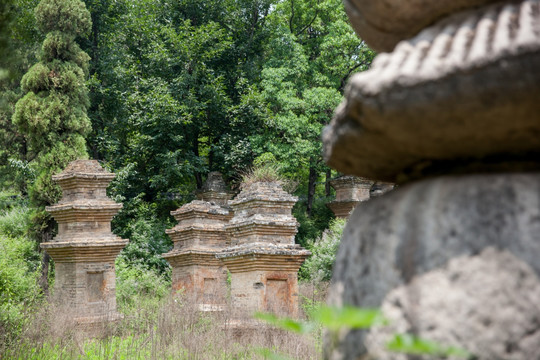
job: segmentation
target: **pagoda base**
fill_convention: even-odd
[[[183,291],[188,297],[192,301],[198,305],[204,311],[212,311],[215,307],[224,306],[226,302],[227,286],[227,272],[225,267],[215,256],[216,250],[198,250],[171,251],[162,256],[171,264],[172,270],[172,292]]]
[[[294,317],[298,317],[298,279],[297,272],[303,262],[310,252],[295,245],[281,246],[266,244],[249,244],[228,249],[217,256],[227,267],[231,273],[231,299],[233,309],[245,315],[252,315],[255,311],[269,312],[279,315],[284,315]]]

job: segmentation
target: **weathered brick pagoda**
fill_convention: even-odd
[[[227,286],[227,275],[225,266],[214,255],[229,245],[228,237],[225,226],[232,217],[232,212],[227,208],[220,205],[232,197],[232,193],[227,190],[220,173],[214,172],[209,174],[208,178],[203,188],[197,195],[199,199],[185,205],[171,213],[178,222],[177,226],[165,232],[170,236],[174,243],[173,249],[162,256],[172,265],[172,283],[173,291],[184,290],[187,296],[200,305],[202,309],[212,309],[217,305],[224,305]]]
[[[250,314],[254,311],[266,311],[295,317],[298,313],[298,284],[297,271],[310,252],[293,243],[297,229],[297,222],[290,212],[297,199],[284,191],[278,182],[256,182],[246,186],[235,199],[229,202],[234,211],[234,216],[226,228],[229,234],[231,247],[216,255],[227,267],[231,274],[231,299],[233,308],[245,314]]]
[[[336,196],[335,200],[327,204],[327,205],[334,213],[337,218],[348,218],[351,212],[356,206],[360,202],[368,200],[370,197],[370,190],[374,182],[370,180],[353,176],[341,176],[330,181],[330,185],[336,190]]]
[[[111,218],[123,207],[106,197],[106,188],[115,175],[104,170],[96,160],[77,160],[70,163],[62,173],[53,176],[53,180],[62,188],[63,196],[59,203],[45,208],[58,223],[58,235],[50,242],[41,244],[42,248],[48,252],[55,262],[55,275],[54,296],[67,313],[78,325],[94,325],[117,319],[119,315],[116,311],[115,280],[115,258],[128,241],[118,237],[111,232]]]

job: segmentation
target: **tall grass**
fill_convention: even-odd
[[[187,297],[180,294],[160,297],[139,296],[131,301],[130,306],[120,306],[124,310],[123,319],[108,325],[98,332],[96,337],[86,337],[69,322],[69,316],[64,314],[52,305],[45,307],[28,323],[17,342],[0,354],[1,359],[201,359],[244,360],[265,358],[259,349],[270,349],[294,359],[320,359],[320,347],[312,337],[305,337],[271,328],[261,323],[248,322],[238,327],[237,317],[232,310],[209,312],[201,312],[197,305],[189,302]],[[306,298],[313,295],[306,287]]]

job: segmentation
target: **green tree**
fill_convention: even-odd
[[[34,222],[41,241],[49,241],[53,235],[54,223],[44,210],[45,206],[52,204],[59,200],[60,190],[52,181],[51,176],[61,171],[70,161],[87,156],[85,138],[90,129],[90,122],[86,113],[89,103],[85,79],[88,72],[89,57],[76,42],[77,37],[87,34],[91,25],[90,15],[84,4],[78,0],[42,0],[35,9],[36,25],[46,36],[41,49],[40,59],[22,78],[21,87],[25,95],[17,102],[12,120],[24,136],[27,144],[27,157],[31,167],[35,170],[36,178],[28,187],[31,204],[37,209]],[[44,256],[44,276],[48,268],[48,256]],[[42,285],[45,290],[47,281],[42,278]]]
[[[9,42],[9,26],[12,20],[12,12],[11,14],[12,6],[12,1],[4,0],[0,2],[0,52],[6,55]],[[7,76],[7,71],[0,67],[0,80]]]
[[[0,186],[20,192],[25,196],[27,192],[26,187],[27,181],[30,181],[32,172],[27,163],[27,148],[25,138],[16,125],[11,122],[17,101],[24,95],[20,87],[21,78],[28,70],[34,64],[38,61],[37,56],[43,36],[35,26],[34,8],[39,4],[39,0],[14,0],[11,4],[11,15],[8,30],[5,34],[7,45],[6,53],[10,55],[0,57],[0,68],[10,75],[0,79],[0,145]]]
[[[297,238],[300,243],[304,243],[304,239],[314,239],[326,228],[332,215],[325,205],[330,195],[329,181],[333,172],[323,163],[320,135],[323,127],[330,122],[334,110],[341,101],[345,83],[353,72],[365,70],[370,66],[374,54],[361,39],[356,36],[350,25],[340,0],[288,0],[277,3],[268,20],[272,36],[265,48],[266,61],[261,72],[261,80],[257,90],[259,102],[266,104],[266,117],[260,130],[250,137],[250,145],[256,155],[270,151],[280,163],[287,177],[299,181],[297,193],[301,200],[295,207],[295,216],[300,219],[301,224]]]

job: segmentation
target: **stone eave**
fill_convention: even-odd
[[[60,242],[50,242],[40,244],[40,247],[49,253],[55,262],[62,263],[85,262],[113,262],[119,253],[125,246],[128,242],[128,240],[119,239],[114,241],[94,241]]]
[[[51,213],[55,212],[70,211],[97,211],[120,210],[123,206],[123,204],[117,203],[110,201],[85,201],[83,202],[74,202],[62,204],[62,203],[46,207],[46,211]]]
[[[215,255],[221,251],[221,249],[207,249],[197,248],[195,249],[191,249],[173,250],[167,253],[160,255],[164,258],[173,266],[189,266],[193,265],[210,266],[222,266],[221,262],[217,259]]]
[[[339,106],[331,123],[323,132],[324,158],[329,165],[342,172],[373,179],[400,183],[432,174],[455,172],[489,171],[495,169],[508,171],[537,170],[540,166],[532,164],[538,155],[540,124],[540,103],[537,96],[540,92],[540,13],[537,2],[528,0],[519,3],[501,3],[453,15],[429,27],[410,40],[400,42],[391,54],[380,54],[374,61],[370,70],[354,75],[346,88],[344,102]],[[513,154],[509,159],[500,154]]]
[[[311,254],[308,250],[292,249],[286,250],[285,248],[281,249],[256,248],[233,251],[229,249],[216,255],[227,267],[228,270],[234,273],[254,271],[287,271],[296,273],[304,261]]]

